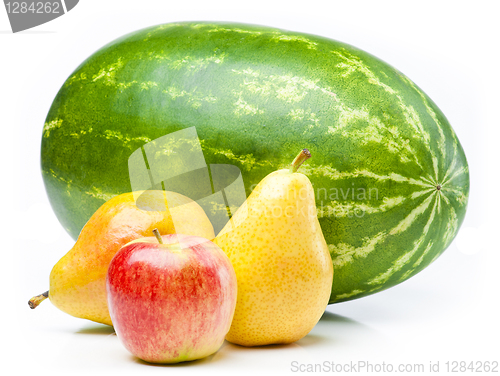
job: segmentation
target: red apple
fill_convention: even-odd
[[[228,258],[220,248],[210,241],[200,237],[175,234],[161,236],[156,232],[157,237],[142,238],[129,243],[120,249],[111,262],[108,270],[106,284],[109,312],[117,335],[126,348],[133,354],[139,358],[152,363],[174,363],[203,358],[216,352],[221,346],[230,327],[236,305],[237,285],[235,272]]]

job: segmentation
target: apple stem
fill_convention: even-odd
[[[291,164],[292,168],[291,169],[294,174],[303,163],[304,162],[311,157],[311,154],[309,150],[307,149],[303,149],[296,157],[294,160]]]
[[[161,236],[157,228],[156,228],[152,230],[154,231],[153,232],[157,239],[160,244],[163,244],[163,241]]]
[[[35,309],[41,302],[48,298],[49,294],[49,291],[47,291],[43,293],[34,297],[29,300],[28,304],[31,309]]]

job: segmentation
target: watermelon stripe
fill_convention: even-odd
[[[453,173],[450,177],[443,181],[442,185],[448,184],[450,181],[463,174],[468,173],[468,167],[466,166],[462,166]]]
[[[411,198],[414,199],[419,197],[425,194],[430,192],[435,191],[435,187],[429,189],[421,191],[417,191],[413,193],[412,192]]]
[[[376,143],[385,148],[390,152],[399,156],[401,162],[413,162],[423,169],[416,153],[407,141],[401,138],[397,129],[398,128],[390,127],[377,117],[370,115],[366,108],[356,109],[350,108],[343,103],[339,103],[337,109],[340,113],[336,127],[328,126],[327,135],[332,135],[342,131],[342,135],[351,139],[357,139],[361,144]],[[365,121],[370,125],[363,130],[349,131],[344,130],[354,121]]]
[[[424,127],[416,110],[412,105],[407,105],[403,99],[400,95],[396,95],[398,100],[398,104],[401,109],[406,121],[415,131],[415,136],[421,139],[424,143],[424,145],[430,148],[430,137],[429,133],[424,130]]]
[[[356,289],[350,292],[337,295],[337,298],[340,299],[344,300],[350,298],[351,298],[355,296],[365,292],[365,290],[362,290]]]
[[[116,196],[118,194],[108,192],[104,192],[100,189],[94,186],[89,190],[84,191],[83,193],[91,196],[97,199],[107,201]],[[69,179],[65,179],[64,177],[60,176],[52,169],[49,169],[50,173],[53,178],[58,181],[64,184],[68,190],[68,193],[74,186],[73,181]]]
[[[442,194],[439,194],[437,197],[437,201],[438,205],[437,206],[437,211],[439,215],[441,212],[441,200]]]
[[[444,234],[443,237],[443,242],[447,248],[455,236],[458,229],[458,217],[454,208],[451,205],[449,206],[450,218],[446,225],[446,229]]]
[[[430,186],[435,187],[435,182],[432,178],[432,177],[429,176],[428,178],[421,176],[420,175],[420,179],[423,181],[428,183],[429,185]]]
[[[447,205],[451,205],[450,201],[447,196],[443,194],[442,196],[439,196],[443,198]]]
[[[382,87],[386,91],[390,94],[395,94],[398,92],[386,84],[381,82],[379,78],[369,69],[367,65],[363,64],[362,60],[358,57],[354,55],[349,53],[345,48],[342,48],[341,51],[331,51],[343,60],[343,62],[338,64],[337,67],[345,70],[345,72],[341,74],[343,77],[347,77],[353,73],[354,71],[358,71],[364,74],[368,78],[368,83]]]
[[[401,203],[407,199],[407,197],[401,196],[397,196],[395,197],[386,197],[382,198],[381,202],[378,206],[369,205],[361,201],[340,201],[332,200],[329,205],[323,205],[317,208],[317,212],[318,218],[327,217],[334,215],[336,217],[341,217],[349,215],[353,215],[353,213],[364,213],[361,215],[380,213],[385,212],[397,206],[401,205]],[[433,188],[420,191],[415,191],[409,198],[409,199],[413,200],[423,195],[436,191],[434,187]]]
[[[413,269],[409,270],[409,274],[405,274],[406,278],[405,279],[414,272],[415,268],[419,266],[427,255],[431,249],[434,243],[431,241],[429,241],[424,251],[413,265]],[[403,279],[404,277],[400,278]]]
[[[455,170],[457,163],[457,157],[456,159],[458,152],[458,147],[455,143],[453,146],[453,155],[452,160],[442,179],[443,182],[446,182],[447,178],[451,172]]]
[[[92,76],[92,82],[95,82],[99,80],[103,81],[105,85],[116,85],[116,79],[115,77],[119,70],[123,69],[124,63],[120,57],[116,62],[109,65],[105,68],[101,68],[99,72]]]
[[[401,233],[405,231],[412,225],[415,220],[419,215],[423,214],[429,205],[435,193],[434,193],[427,198],[418,206],[411,211],[409,215],[402,220],[398,225],[389,231],[389,235],[395,235]]]
[[[271,93],[275,93],[277,99],[280,99],[288,103],[299,102],[311,91],[318,91],[331,97],[333,100],[338,101],[337,96],[329,87],[321,87],[317,85],[320,80],[311,80],[300,76],[286,75],[265,75],[249,67],[241,70],[232,69],[233,74],[245,76],[240,87],[246,89],[252,93],[267,96]],[[239,92],[240,96],[244,92]]]
[[[391,266],[388,270],[380,274],[376,277],[368,281],[367,284],[371,285],[376,284],[382,284],[386,283],[391,276],[402,269],[417,252],[420,248],[422,244],[427,236],[431,225],[434,219],[436,211],[437,204],[436,195],[436,191],[423,202],[420,207],[419,214],[426,210],[430,202],[434,199],[434,205],[431,211],[431,213],[427,222],[423,229],[421,236],[413,243],[414,247],[410,251],[405,253],[396,260]]]
[[[435,178],[434,182],[440,181],[439,180],[439,173],[438,160],[434,151],[431,150],[430,154],[431,154],[433,170],[434,170],[434,178]]]
[[[456,201],[459,206],[463,206],[466,205],[467,201],[467,197],[464,193],[463,190],[447,188],[445,189],[447,190],[445,191],[454,193],[456,197],[455,198]]]
[[[57,118],[49,122],[45,122],[44,124],[43,131],[43,136],[41,136],[47,138],[51,135],[50,134],[51,131],[61,127],[63,124],[63,120]]]
[[[404,80],[418,93],[424,104],[427,112],[431,117],[433,119],[438,131],[440,138],[438,142],[438,148],[444,160],[446,160],[446,137],[443,130],[443,127],[440,121],[439,121],[435,112],[431,107],[427,98],[421,90],[410,80],[404,75]]]
[[[331,205],[326,205],[322,206],[317,209],[319,218],[327,216],[331,216],[340,217],[350,215],[354,213],[372,214],[385,212],[390,209],[401,204],[407,198],[402,196],[398,196],[390,198],[384,197],[381,204],[377,206],[372,206],[360,201],[331,201]],[[426,190],[421,192],[427,192]]]
[[[332,256],[333,262],[336,267],[344,266],[345,264],[353,262],[354,258],[366,257],[374,250],[376,245],[386,239],[387,237],[397,235],[403,232],[414,223],[418,216],[422,215],[426,210],[434,197],[437,191],[435,191],[418,206],[414,209],[402,220],[393,228],[387,232],[382,232],[371,238],[365,239],[362,247],[355,248],[347,244],[339,243],[341,244],[328,244],[328,247]]]
[[[385,232],[381,232],[375,236],[371,238],[365,239],[362,246],[356,248],[348,244],[342,243],[336,244],[328,244],[329,251],[332,256],[334,267],[341,267],[353,262],[355,258],[366,257],[375,250],[375,246],[382,241],[388,236]]]
[[[345,179],[360,177],[365,177],[373,179],[379,182],[382,182],[388,180],[400,183],[405,183],[413,185],[416,185],[427,188],[431,187],[435,189],[435,184],[430,184],[421,180],[408,177],[395,173],[391,173],[387,175],[379,175],[373,172],[366,170],[355,170],[352,172],[340,172],[330,166],[326,165],[313,166],[303,165],[300,171],[307,175],[318,175],[323,177],[327,177],[334,181]]]

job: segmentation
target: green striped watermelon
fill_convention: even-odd
[[[319,220],[331,253],[335,271],[331,303],[362,297],[395,285],[416,274],[436,259],[448,246],[455,236],[465,216],[469,186],[468,167],[462,147],[444,115],[426,94],[402,73],[371,55],[351,46],[322,37],[251,25],[216,23],[178,23],[152,27],[129,34],[103,47],[80,65],[62,86],[48,113],[42,136],[41,164],[45,186],[53,208],[64,227],[75,239],[90,216],[109,198],[130,190],[127,161],[131,153],[145,144],[168,133],[195,126],[208,164],[233,164],[241,169],[247,193],[267,174],[289,164],[301,148],[308,148],[313,156],[300,170],[310,178],[315,190]]]

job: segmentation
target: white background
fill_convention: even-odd
[[[293,373],[292,361],[305,364],[332,361],[339,363],[369,361],[373,364],[424,364],[428,372],[430,362],[440,362],[440,372],[445,374],[447,361],[500,361],[499,294],[500,247],[495,235],[499,231],[498,206],[500,75],[500,32],[495,1],[462,2],[458,1],[259,1],[113,1],[83,0],[67,15],[28,31],[12,34],[5,10],[0,9],[0,129],[2,181],[2,246],[0,275],[2,279],[1,338],[4,347],[0,369],[8,369],[10,374],[71,374],[78,370],[83,373],[133,374],[225,374],[270,371],[281,374]],[[137,360],[125,350],[111,328],[71,317],[58,310],[47,301],[33,311],[26,306],[29,298],[46,290],[51,267],[74,245],[50,209],[43,185],[39,165],[40,141],[44,120],[52,101],[63,82],[81,62],[100,47],[123,34],[152,25],[183,20],[218,20],[254,23],[321,35],[346,42],[371,53],[399,69],[424,90],[445,113],[462,143],[470,165],[471,189],[468,212],[459,235],[442,257],[424,271],[397,287],[363,299],[329,306],[325,315],[309,335],[292,345],[248,349],[226,343],[217,354],[205,360],[169,367],[148,365]]]

